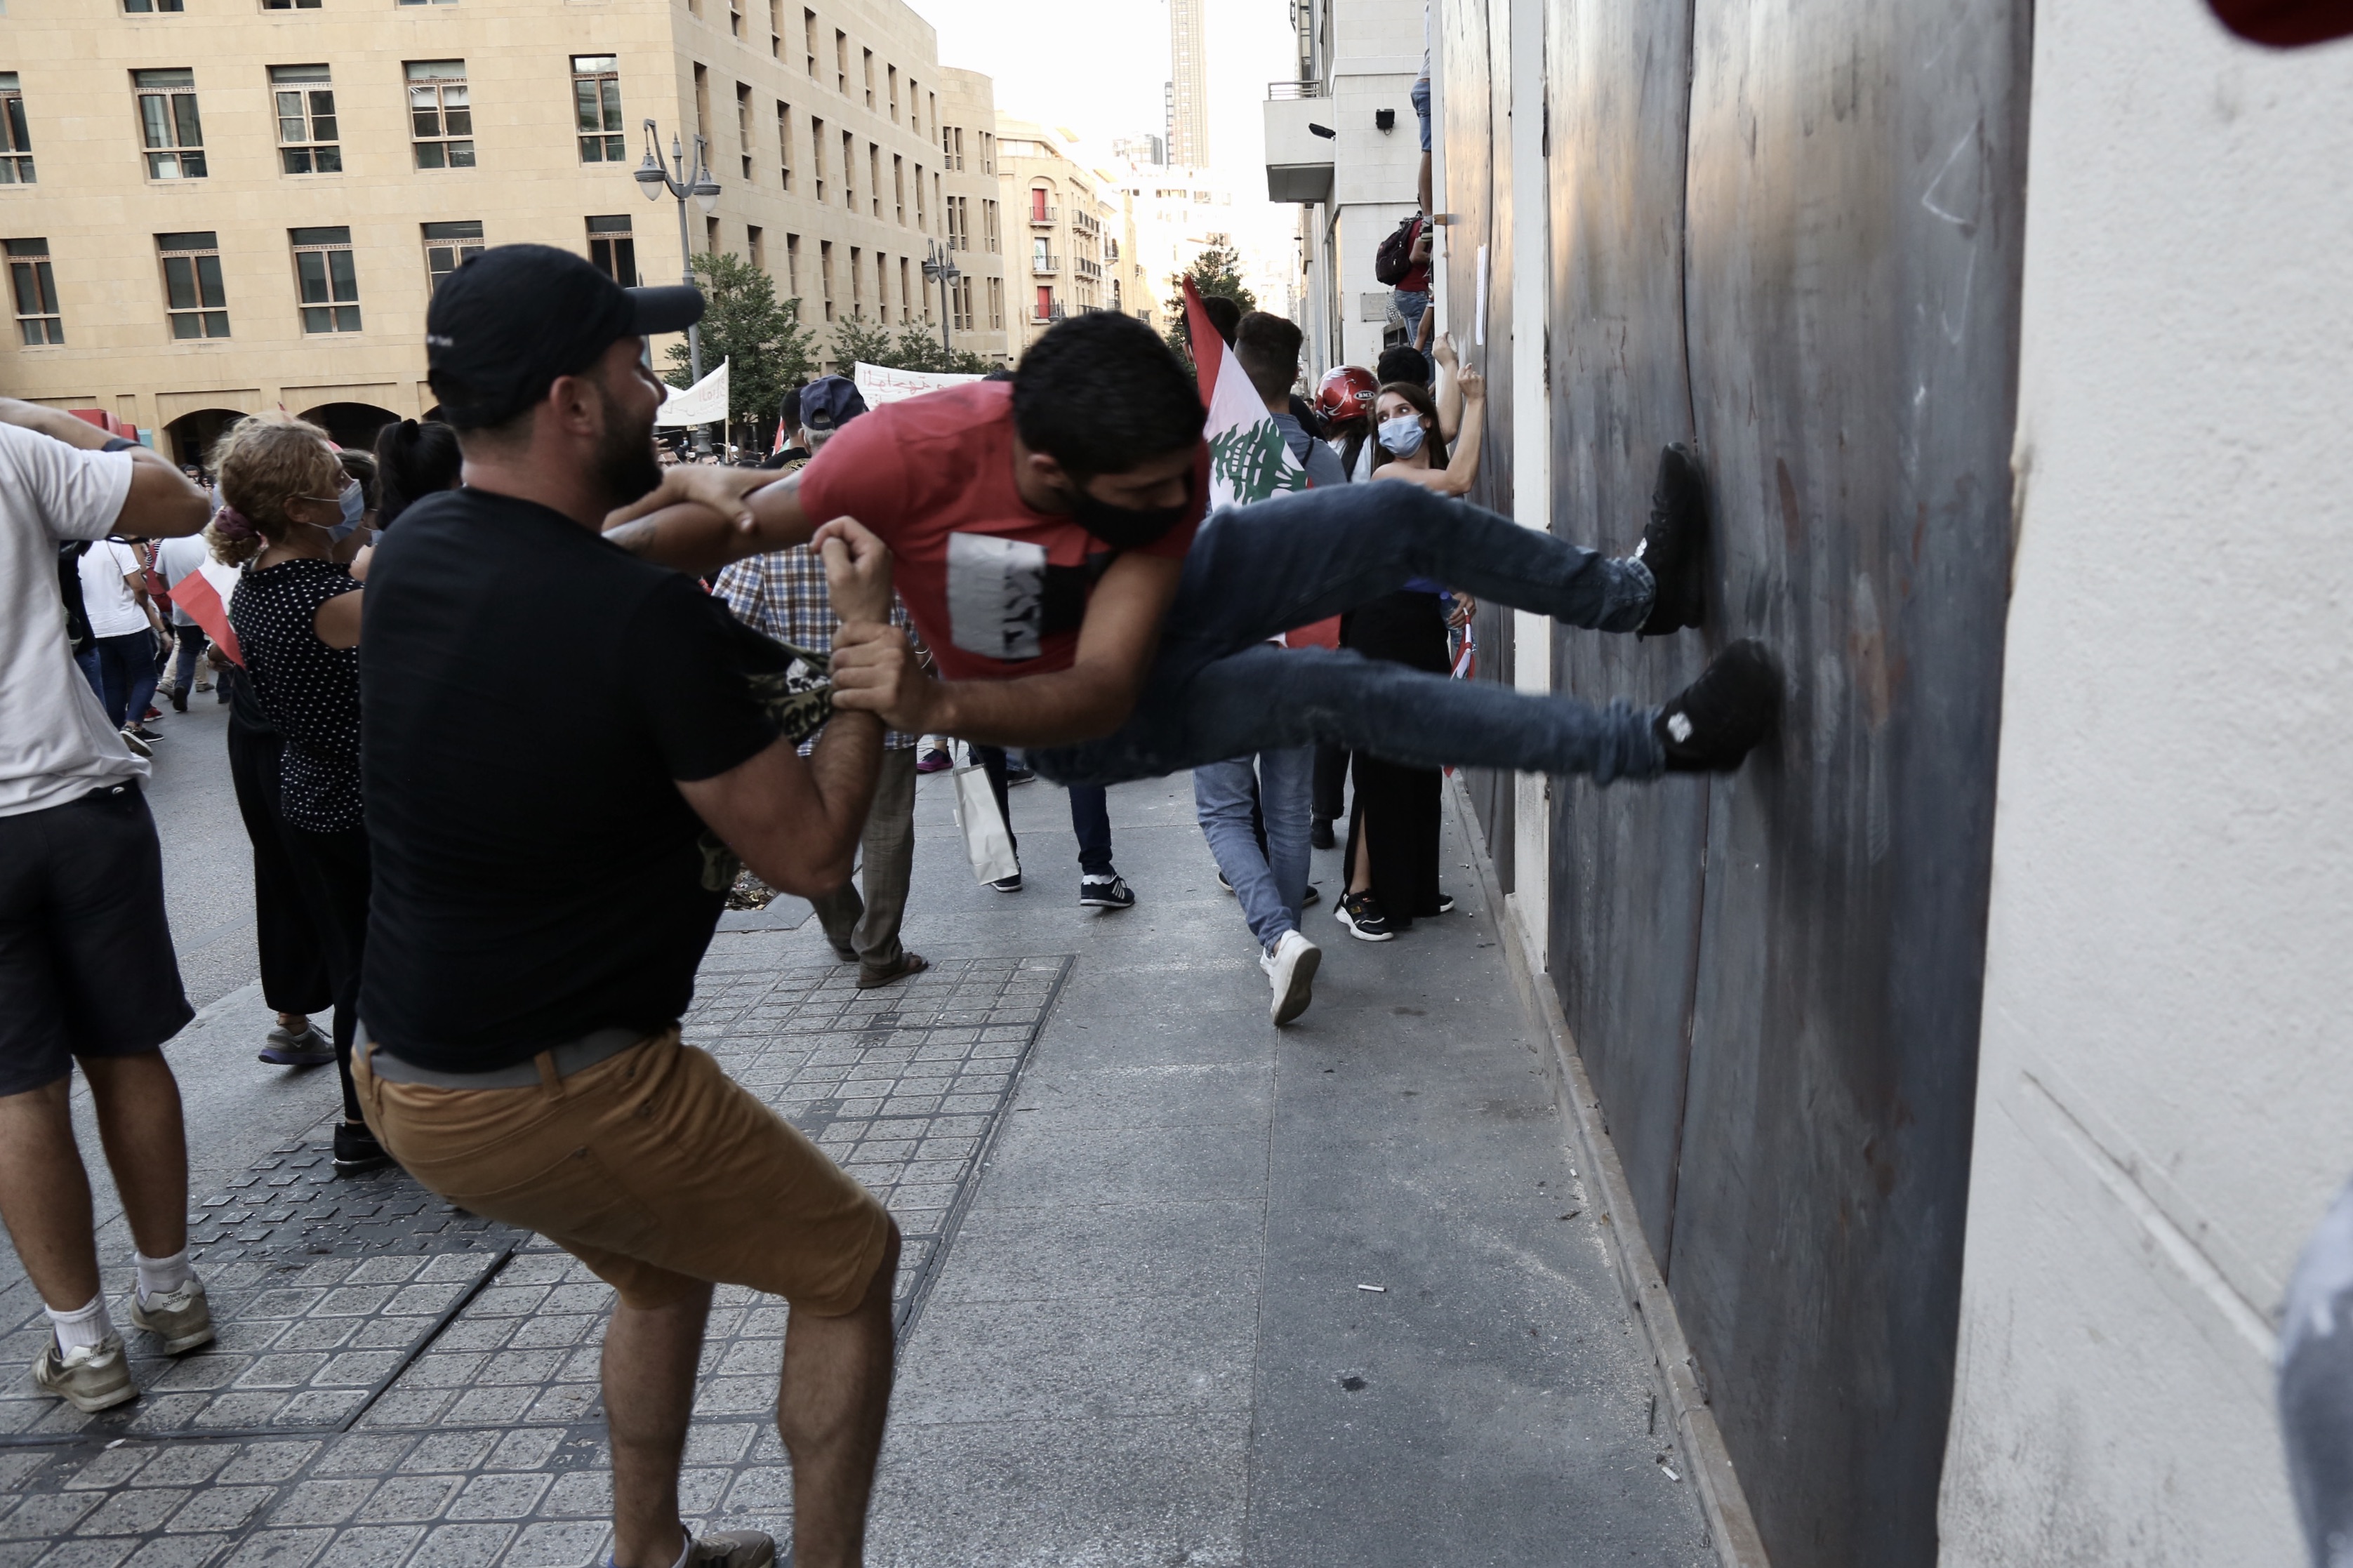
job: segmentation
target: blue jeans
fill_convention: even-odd
[[[1297,929],[1310,865],[1309,807],[1315,749],[1303,745],[1198,765],[1192,771],[1198,817],[1217,863],[1233,889],[1260,947],[1271,951],[1284,932]],[[1264,823],[1265,847],[1262,852],[1252,822],[1253,782]]]
[[[100,669],[99,690],[110,721],[119,729],[141,721],[158,683],[159,665],[156,640],[152,631],[142,629],[137,632],[93,639],[92,645]]]
[[[1418,344],[1421,319],[1429,310],[1431,297],[1429,291],[1411,291],[1397,288],[1393,292],[1393,301],[1405,321],[1408,345]]]
[[[1212,515],[1195,539],[1137,706],[1119,730],[1086,743],[1029,749],[1030,765],[1056,782],[1105,784],[1165,775],[1213,762],[1318,743],[1337,744],[1410,767],[1464,766],[1591,776],[1597,783],[1658,776],[1666,760],[1653,730],[1657,709],[1519,693],[1491,682],[1457,680],[1343,651],[1271,647],[1268,637],[1360,606],[1419,576],[1580,627],[1630,633],[1647,618],[1656,589],[1649,570],[1634,559],[1611,559],[1407,482],[1379,482],[1309,489]]]
[[[1419,135],[1419,151],[1424,153],[1431,153],[1431,94],[1430,79],[1422,77],[1414,83],[1409,91],[1409,100],[1418,117]]]

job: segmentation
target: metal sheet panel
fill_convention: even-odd
[[[1552,225],[1549,331],[1553,398],[1553,532],[1616,553],[1639,541],[1660,447],[1692,437],[1683,333],[1683,221],[1690,29],[1684,5],[1628,6],[1610,0],[1556,0],[1547,28]],[[1604,1106],[1654,1254],[1669,1270],[1708,795],[1696,780],[1598,790],[1579,780],[1555,780],[1549,945],[1555,985]],[[1686,684],[1704,662],[1704,637],[1694,633],[1648,642],[1565,628],[1556,633],[1556,689],[1593,700],[1659,701]]]
[[[1716,1373],[1715,1405],[1778,1563],[1929,1564],[1936,1555],[1935,1507],[1951,1384],[1980,997],[2008,566],[2031,0],[1894,7],[1820,0],[1703,0],[1697,8],[1687,232],[1691,376],[1722,517],[1727,607],[1787,661],[1790,695],[1780,744],[1716,792],[1675,1242],[1675,1289],[1687,1331]]]

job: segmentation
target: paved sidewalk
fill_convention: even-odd
[[[1472,873],[1450,879],[1462,910],[1385,945],[1356,943],[1318,906],[1307,930],[1327,951],[1315,1005],[1292,1030],[1272,1031],[1250,941],[1194,826],[1187,781],[1125,786],[1112,796],[1118,860],[1142,900],[1126,913],[1081,911],[1064,796],[1043,784],[1013,794],[1029,889],[1007,897],[972,883],[937,779],[924,781],[910,942],[938,966],[912,984],[860,994],[813,924],[718,938],[686,1030],[887,1197],[910,1239],[898,1289],[905,1336],[870,1556],[886,1564],[1711,1563],[1695,1500],[1652,1413],[1645,1349],[1620,1296]],[[446,1207],[396,1174],[335,1183],[321,1159],[332,1089],[251,1063],[264,1015],[249,990],[227,994],[173,1053],[196,1102],[195,1211],[225,1332],[213,1352],[142,1369],[145,1398],[87,1419],[34,1396],[19,1372],[0,1382],[0,1568],[577,1568],[603,1553],[607,1483],[594,1367],[608,1292],[559,1251]],[[773,1300],[723,1290],[713,1320],[684,1496],[692,1517],[723,1527],[788,1528],[787,1475],[768,1418],[786,1310]],[[0,1289],[1,1353],[21,1367],[45,1331],[14,1264]]]

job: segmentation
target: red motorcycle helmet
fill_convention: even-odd
[[[1314,403],[1317,414],[1328,422],[1344,422],[1362,417],[1372,410],[1379,386],[1372,373],[1359,366],[1345,365],[1329,370],[1320,380]]]

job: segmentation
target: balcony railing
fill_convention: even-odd
[[[1030,261],[1030,270],[1037,275],[1052,275],[1060,272],[1061,265],[1061,258],[1056,256],[1033,253]]]
[[[1322,98],[1327,96],[1326,88],[1321,80],[1279,80],[1269,83],[1267,96],[1270,100],[1281,100]]]
[[[1093,260],[1084,258],[1078,258],[1073,260],[1074,273],[1077,278],[1099,280],[1103,275],[1102,266]]]
[[[1051,205],[1038,207],[1033,205],[1029,211],[1028,217],[1029,223],[1036,226],[1053,225],[1059,218],[1059,207]]]

